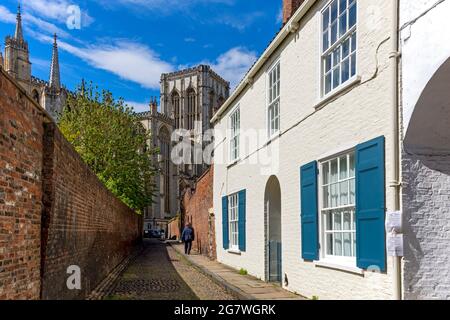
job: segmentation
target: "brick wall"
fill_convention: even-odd
[[[42,165],[42,146],[43,128],[42,124],[43,114],[15,85],[0,73],[0,300],[9,299],[39,299],[40,285],[40,231],[42,203],[42,181],[41,177]]]
[[[127,256],[136,241],[141,238],[142,219],[112,195],[100,182],[41,108],[36,105],[0,68],[0,299],[82,299],[122,260]],[[73,264],[81,268],[81,290],[71,291],[67,289],[66,282],[68,277],[67,268]]]
[[[214,216],[212,212],[213,204],[213,183],[214,169],[212,167],[202,175],[196,183],[195,190],[188,189],[183,198],[183,207],[185,208],[184,217],[184,221],[192,223],[195,233],[195,240],[193,244],[193,249],[204,255],[208,256],[212,259],[216,259],[215,223]]]
[[[450,169],[450,156],[436,156],[432,157],[408,155],[403,153],[403,200],[405,233],[404,291],[405,299],[450,299]]]

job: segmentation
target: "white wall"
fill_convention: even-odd
[[[414,109],[420,96],[426,85],[433,75],[438,69],[450,56],[450,42],[446,36],[447,33],[450,28],[450,0],[401,0],[401,7],[400,24],[403,28],[401,31],[402,63],[403,109],[404,133],[406,134]]]
[[[291,129],[270,145],[271,149],[279,146],[279,162],[273,161],[274,169],[261,173],[261,166],[242,161],[231,167],[224,165],[222,161],[227,158],[229,140],[216,138],[214,189],[214,206],[217,213],[216,232],[219,261],[239,269],[244,267],[252,275],[264,279],[264,191],[270,175],[277,175],[281,185],[282,203],[283,274],[287,274],[289,282],[287,289],[309,297],[317,296],[321,299],[387,299],[392,297],[391,273],[391,262],[388,258],[388,274],[374,274],[366,273],[362,275],[318,267],[312,263],[303,261],[301,255],[300,190],[300,167],[312,161],[317,160],[382,135],[386,136],[386,151],[390,150],[393,142],[391,134],[391,112],[392,104],[389,83],[389,39],[391,23],[389,19],[392,5],[392,0],[378,0],[375,8],[370,1],[359,0],[358,42],[358,73],[362,79],[360,84],[353,87],[349,92],[338,95],[335,100],[325,104],[319,110],[314,108],[320,98],[320,18],[319,11],[326,1],[319,1],[302,21],[300,30],[295,36],[291,36],[266,64],[267,69],[279,55],[281,63],[281,122],[282,132]],[[238,256],[222,250],[222,238],[221,197],[247,188],[247,251]],[[266,77],[264,68],[255,78],[253,85],[248,87],[238,99],[241,109],[241,130],[252,129],[266,130]],[[252,153],[252,159],[268,150],[261,141],[259,146],[248,151],[241,151],[241,159]],[[216,125],[219,134],[228,128],[228,115],[224,115]],[[386,152],[386,172],[389,173],[393,162],[392,155]],[[387,198],[388,210],[394,196],[391,189],[387,187]],[[376,70],[377,58],[379,65],[375,79],[371,80]]]
[[[449,66],[443,63],[450,57],[450,43],[446,34],[450,27],[450,1],[426,0],[417,1],[401,0],[401,15],[402,25],[409,25],[401,31],[402,45],[402,67],[404,130],[406,137],[403,156],[403,206],[405,230],[404,294],[406,299],[450,299],[450,172],[449,141],[450,134],[448,125],[450,117]]]

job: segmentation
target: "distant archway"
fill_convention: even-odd
[[[264,200],[266,224],[266,279],[270,282],[274,282],[281,283],[282,279],[282,230],[281,207],[281,190],[279,181],[276,176],[271,176],[266,184]]]

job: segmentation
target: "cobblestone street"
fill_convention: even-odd
[[[111,300],[232,300],[236,299],[233,295],[229,293],[222,287],[218,285],[210,278],[199,271],[194,267],[171,247],[157,240],[144,240],[144,250],[126,269],[114,285],[112,292],[104,299]]]

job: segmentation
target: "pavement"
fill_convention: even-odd
[[[281,288],[280,286],[264,282],[258,279],[248,275],[240,275],[238,271],[216,261],[213,261],[206,257],[198,254],[186,255],[184,253],[184,245],[176,242],[170,242],[170,245],[183,257],[203,273],[211,277],[216,282],[224,287],[229,291],[233,292],[238,296],[240,300],[305,300],[305,298],[297,295]]]
[[[107,289],[107,293],[97,292],[96,297],[107,300],[235,300],[238,298],[233,292],[228,290],[194,267],[168,244],[155,239],[145,239],[142,250],[121,269],[120,275],[116,276],[112,284],[103,286]]]

